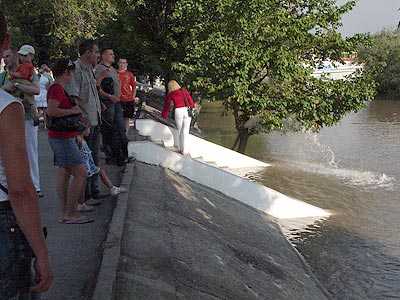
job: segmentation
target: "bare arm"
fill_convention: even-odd
[[[39,82],[34,81],[33,83],[32,81],[32,85],[19,84],[16,88],[22,91],[23,92],[34,95],[39,95],[40,93],[40,86]]]
[[[100,88],[99,88],[98,92],[100,97],[103,98],[104,98],[108,99],[114,103],[118,102],[120,100],[114,95],[109,94],[102,90],[104,89]]]
[[[60,108],[60,102],[56,100],[52,99],[48,99],[48,104],[46,112],[49,116],[56,117],[61,117],[70,115],[75,114],[82,113],[82,112],[79,106],[77,105],[69,109],[66,109]]]
[[[96,74],[96,85],[98,88],[98,93],[101,98],[103,98],[108,99],[114,103],[118,102],[120,100],[114,95],[112,95],[105,92],[101,87],[101,83],[103,79],[107,77],[109,73],[109,69],[105,69],[105,70],[100,73],[101,74]]]
[[[136,93],[137,93],[136,89],[137,85],[135,78],[135,76],[134,74],[131,78],[131,82],[130,82],[133,92],[133,96],[135,100],[136,97]]]
[[[36,256],[36,260],[35,264],[36,272],[37,285],[31,289],[39,292],[48,290],[53,278],[53,273],[50,264],[47,246],[46,246],[41,226],[40,214],[38,206],[37,195],[31,179],[29,165],[25,145],[25,138],[23,114],[23,109],[21,105],[17,103],[12,103],[4,109],[0,116],[0,151],[3,159],[3,163],[8,184],[9,196],[13,212],[15,213],[18,222],[32,249]]]

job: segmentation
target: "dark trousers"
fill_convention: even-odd
[[[102,123],[101,128],[103,147],[107,162],[114,161],[118,164],[122,164],[128,156],[128,152],[127,147],[128,142],[127,137],[125,131],[125,125],[123,117],[123,112],[121,106],[119,102],[113,103],[107,100],[103,100],[103,102],[107,108],[102,114]]]
[[[8,209],[4,209],[0,208],[0,263],[0,299],[14,299],[14,297],[20,299],[31,299],[31,294],[28,287],[32,284],[31,264],[33,253],[22,231],[19,227],[14,214],[10,208]]]

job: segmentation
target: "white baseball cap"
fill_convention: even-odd
[[[30,45],[23,45],[18,52],[18,54],[26,55],[30,53],[33,54],[35,54],[35,49]]]

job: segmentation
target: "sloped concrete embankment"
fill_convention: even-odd
[[[296,251],[284,237],[275,219],[255,209],[163,168],[136,162],[128,200],[113,299],[257,299],[327,299],[323,290],[309,271]]]

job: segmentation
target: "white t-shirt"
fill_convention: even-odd
[[[42,74],[40,77],[39,81],[40,89],[40,93],[39,95],[35,95],[35,100],[41,104],[39,105],[36,106],[38,107],[47,107],[47,90],[46,86],[49,82],[50,85],[50,82],[48,78],[44,75]]]
[[[2,113],[5,108],[9,105],[14,102],[19,103],[22,105],[19,101],[10,94],[0,88],[0,114]],[[1,155],[0,153],[0,182],[3,186],[8,187],[6,179],[5,172]],[[8,195],[0,189],[0,202],[8,200]]]

